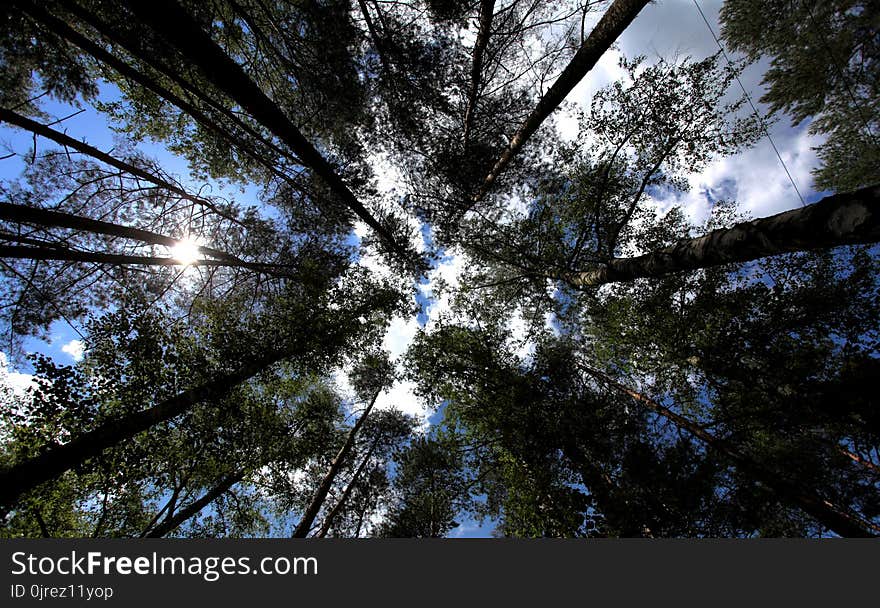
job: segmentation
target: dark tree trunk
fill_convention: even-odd
[[[312,146],[278,106],[272,101],[232,58],[228,56],[175,0],[127,0],[127,4],[144,23],[158,33],[197,67],[212,84],[238,103],[260,123],[287,145],[305,165],[313,170],[341,200],[349,208],[384,240],[391,249],[402,254],[407,254],[406,249],[395,240],[393,235],[367,210],[343,181],[328,161]]]
[[[205,494],[178,512],[172,517],[168,518],[147,533],[144,537],[151,538],[161,538],[172,532],[189,519],[194,516],[244,478],[244,472],[236,472],[223,477],[217,485]]]
[[[755,461],[735,446],[716,437],[697,424],[678,414],[654,400],[619,383],[602,371],[581,366],[585,372],[614,389],[629,396],[682,429],[686,430],[717,452],[724,455],[739,469],[772,490],[780,500],[804,511],[825,527],[843,537],[876,537],[880,532],[880,527],[819,496],[809,489],[804,489],[774,473]]]
[[[463,141],[463,147],[467,150],[472,129],[474,114],[481,85],[483,62],[483,58],[489,39],[494,13],[495,0],[480,0],[480,11],[479,28],[473,52],[471,74],[471,80],[464,120]]]
[[[288,351],[273,351],[242,366],[234,372],[217,377],[211,381],[178,394],[150,408],[136,412],[115,420],[110,420],[64,444],[49,447],[39,455],[13,465],[0,469],[0,507],[11,507],[21,494],[57,477],[98,455],[104,450],[132,438],[158,424],[169,420],[185,412],[197,403],[220,397],[237,385],[277,362],[295,353],[292,349]]]
[[[328,470],[318,487],[294,532],[291,538],[305,538],[311,530],[315,520],[323,505],[335,480],[354,444],[358,433],[365,422],[381,392],[381,388],[375,395],[361,416],[349,432],[344,443],[332,461]]]
[[[325,537],[331,527],[333,522],[346,503],[353,489],[356,482],[365,468],[373,454],[377,445],[375,440],[363,459],[337,502],[325,517],[323,522],[315,537],[320,538]]]
[[[163,86],[153,78],[139,71],[81,34],[59,18],[50,14],[41,7],[26,0],[14,0],[16,5],[31,17],[58,36],[77,46],[127,79],[151,91],[172,104],[188,115],[203,127],[230,141],[236,149],[250,157],[273,174],[294,186],[299,187],[290,177],[278,170],[272,162],[259,153],[256,149],[237,134],[219,124],[200,109]],[[247,124],[225,111],[223,115],[232,120],[235,125],[254,136],[256,141],[283,156],[289,156],[281,150],[248,128]],[[92,20],[87,22],[103,34],[113,38],[104,24]],[[130,48],[117,39],[119,44],[126,47],[128,51],[136,55],[136,49]],[[237,221],[228,215],[224,218]]]
[[[476,204],[487,194],[500,174],[544,121],[559,105],[577,84],[594,66],[650,0],[615,0],[589,35],[563,72],[540,100],[535,108],[510,141],[509,145],[500,156],[471,201],[471,205]]]
[[[280,270],[278,266],[269,264],[238,262],[226,260],[204,259],[185,262],[169,257],[141,256],[82,251],[62,248],[34,247],[0,245],[0,259],[11,259],[52,260],[115,265],[120,266],[128,265],[147,266],[184,266],[233,267],[246,269],[280,278],[298,278],[292,273],[286,274]]]
[[[0,220],[22,223],[26,223],[48,227],[64,228],[99,234],[110,235],[162,246],[173,247],[180,244],[181,240],[149,231],[120,225],[75,215],[33,207],[0,202]],[[198,246],[198,252],[207,255],[236,264],[246,264],[243,260],[225,252],[208,247]]]
[[[0,108],[0,121],[11,124],[51,140],[61,145],[87,155],[119,170],[144,180],[192,202],[202,206],[223,217],[237,222],[238,220],[221,211],[211,202],[205,199],[191,195],[180,187],[167,181],[156,175],[114,157],[92,146],[18,114],[10,110]]]
[[[384,44],[381,37],[377,31],[368,9],[364,0],[358,0],[359,8],[364,19],[369,33],[375,47],[383,68],[389,77],[393,77],[393,69],[388,59]]]

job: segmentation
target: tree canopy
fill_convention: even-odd
[[[6,358],[31,377],[25,386],[0,385],[0,537],[100,537],[441,537],[481,524],[501,537],[629,537],[880,536],[880,407],[872,384],[880,369],[880,92],[877,85],[880,14],[875,2],[724,0],[718,52],[704,56],[621,56],[615,78],[578,106],[572,94],[646,8],[650,0],[375,1],[371,0],[11,0],[0,7],[0,121],[15,138],[0,161],[0,311]],[[818,143],[812,203],[759,218],[731,187],[707,197],[706,214],[685,207],[692,176],[763,141],[774,117],[806,125]],[[81,356],[67,366],[34,345],[62,327],[77,333]],[[740,80],[748,63],[763,66],[764,116]],[[393,343],[394,328],[418,320],[405,349]],[[85,112],[95,132],[72,135],[66,124]],[[112,144],[100,144],[99,130],[113,131]]]

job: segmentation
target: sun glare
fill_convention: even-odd
[[[202,257],[199,251],[200,243],[195,237],[190,236],[183,239],[179,240],[178,244],[171,248],[171,254],[174,259],[185,265],[189,265],[197,261]]]

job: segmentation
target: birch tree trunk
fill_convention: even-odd
[[[577,288],[581,288],[648,277],[656,278],[667,274],[736,262],[745,262],[765,257],[801,251],[830,248],[845,245],[873,243],[880,240],[880,186],[875,185],[851,192],[831,195],[814,204],[760,219],[738,224],[729,229],[719,229],[701,237],[682,241],[670,247],[632,258],[614,258],[603,267],[590,271],[570,274],[557,277]]]

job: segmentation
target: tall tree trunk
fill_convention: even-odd
[[[0,220],[32,224],[48,227],[64,228],[99,234],[120,237],[166,247],[174,247],[180,244],[181,240],[145,230],[125,226],[61,212],[10,203],[0,202]],[[198,246],[199,253],[237,264],[246,263],[237,257],[222,251],[208,247]]]
[[[185,391],[165,400],[154,406],[101,424],[94,429],[84,433],[64,444],[50,447],[38,455],[13,465],[0,468],[0,507],[11,507],[21,494],[78,466],[110,447],[132,438],[158,424],[169,420],[185,412],[197,403],[220,397],[237,385],[277,362],[294,354],[297,349],[292,348],[282,351],[272,351],[243,365],[237,370]]]
[[[273,163],[262,155],[239,135],[219,124],[198,108],[163,86],[153,78],[139,71],[84,36],[57,17],[49,13],[40,6],[27,0],[13,0],[16,5],[33,19],[61,38],[77,46],[127,79],[151,91],[178,108],[192,118],[203,127],[230,141],[236,149],[245,154],[276,176],[297,188],[301,187],[289,176],[278,170]],[[282,156],[289,156],[281,149],[256,134],[255,139]],[[247,125],[236,119],[233,124],[246,130]],[[102,33],[106,32],[98,24],[88,22]],[[227,113],[223,114],[228,117],[237,118]],[[236,220],[228,216],[226,219]],[[128,50],[134,54],[133,49]]]
[[[463,147],[466,151],[468,147],[473,124],[474,114],[480,89],[483,65],[483,57],[488,44],[494,13],[495,0],[481,0],[480,7],[479,29],[477,35],[473,52],[471,74],[471,80],[464,120],[463,139]]]
[[[164,514],[166,519],[171,517],[176,506],[177,501],[186,481],[185,477],[178,482],[174,483],[171,495],[169,499],[162,508],[158,511],[144,528],[138,537],[145,537],[154,527],[159,521]]]
[[[0,108],[0,121],[11,124],[51,140],[61,145],[87,155],[119,170],[144,180],[179,196],[184,199],[209,209],[220,216],[239,223],[238,219],[218,209],[216,205],[210,201],[190,194],[177,185],[171,183],[166,180],[143,169],[116,158],[92,146],[7,109]]]
[[[814,204],[760,219],[738,224],[729,229],[719,229],[701,237],[682,241],[673,246],[636,257],[613,259],[599,269],[557,277],[577,288],[593,286],[612,282],[629,281],[642,277],[658,277],[671,273],[708,267],[734,262],[743,262],[780,254],[856,244],[880,242],[880,186],[876,185],[850,192],[831,195]]]
[[[353,489],[356,482],[366,467],[376,448],[378,440],[375,440],[360,464],[338,500],[332,509],[327,514],[321,526],[315,536],[317,538],[324,538],[329,531],[333,522],[346,503]]]
[[[238,103],[260,123],[287,145],[299,158],[303,164],[320,176],[332,191],[394,251],[407,256],[406,248],[397,242],[389,230],[373,217],[343,181],[331,165],[291,122],[279,106],[272,101],[233,59],[225,53],[176,0],[127,0],[126,4],[131,8],[134,14],[192,62],[212,84]]]
[[[169,70],[156,57],[154,53],[145,53],[139,45],[140,40],[134,41],[121,34],[100,17],[74,0],[58,0],[62,7],[115,44],[119,45],[143,62],[167,77],[184,91],[192,95],[220,114],[234,126],[282,156],[290,158],[289,154],[267,139],[253,127],[217,100],[210,97],[204,90],[188,81],[173,69]],[[27,13],[43,22],[47,13],[28,0],[14,0],[12,1],[23,6]],[[53,24],[51,28],[56,29],[57,24]],[[117,59],[114,64],[118,65],[120,63]],[[49,16],[49,21],[56,18]],[[129,72],[134,70],[127,66]],[[171,100],[163,94],[162,97]],[[67,33],[62,36],[68,38]]]
[[[293,273],[287,274],[280,271],[278,266],[270,264],[238,262],[227,260],[204,259],[187,262],[168,257],[141,256],[82,251],[62,248],[34,247],[0,245],[0,259],[11,259],[53,260],[117,265],[162,266],[183,266],[233,267],[247,269],[277,277],[292,278],[297,278]]]
[[[388,76],[393,78],[394,72],[391,65],[386,56],[385,46],[375,27],[367,6],[364,0],[358,0],[359,9],[365,21],[369,33],[375,47],[381,63]]]
[[[311,530],[315,520],[322,507],[337,476],[354,445],[358,433],[365,422],[383,389],[379,389],[374,396],[364,412],[349,432],[344,443],[332,461],[328,470],[319,485],[294,532],[291,538],[305,538]]]
[[[817,495],[809,489],[802,488],[760,465],[734,445],[716,437],[697,424],[678,414],[654,400],[621,384],[605,373],[582,365],[581,369],[601,382],[639,402],[655,413],[667,419],[680,428],[689,432],[702,441],[709,447],[730,459],[738,469],[749,475],[769,488],[783,501],[804,511],[825,527],[843,537],[876,537],[880,532],[879,526]]]
[[[245,472],[239,471],[224,476],[218,484],[202,496],[179,511],[173,517],[167,518],[144,536],[150,538],[161,538],[172,532],[215,500],[244,478]]]
[[[544,121],[558,106],[578,83],[594,66],[650,0],[617,0],[611,5],[559,77],[540,100],[535,108],[511,139],[508,145],[484,180],[478,191],[471,199],[471,206],[480,201],[489,191],[500,174]]]

